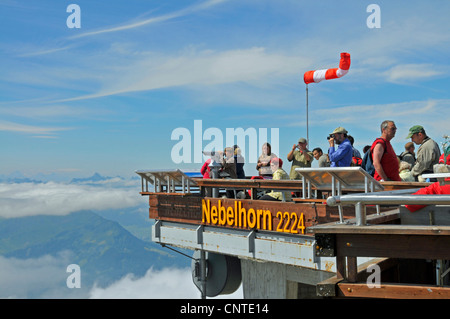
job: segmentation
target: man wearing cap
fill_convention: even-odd
[[[298,144],[294,144],[291,151],[288,153],[287,158],[289,162],[292,162],[289,178],[292,179],[302,179],[299,173],[295,171],[296,168],[311,167],[311,164],[314,159],[312,152],[307,149],[307,141],[305,138],[301,138],[298,140]]]
[[[331,133],[328,139],[330,147],[328,153],[330,161],[331,162],[330,167],[346,167],[351,166],[352,159],[353,153],[353,148],[347,136],[347,130],[342,127],[338,127]],[[340,146],[336,150],[336,144]]]
[[[407,138],[411,138],[411,141],[418,145],[420,145],[417,152],[416,162],[414,166],[412,167],[411,172],[415,179],[419,181],[425,181],[421,176],[422,174],[433,173],[433,165],[438,164],[441,153],[438,145],[435,141],[428,137],[423,127],[419,125],[416,125],[410,128]]]

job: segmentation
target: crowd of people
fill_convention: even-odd
[[[449,145],[442,154],[437,143],[428,136],[424,128],[419,125],[415,125],[410,128],[406,139],[412,140],[404,145],[404,151],[397,155],[392,146],[391,141],[397,133],[397,128],[394,121],[386,120],[380,124],[380,136],[370,145],[366,145],[363,150],[363,155],[353,146],[354,139],[344,127],[338,127],[329,134],[327,138],[329,144],[328,153],[324,153],[320,147],[316,147],[311,152],[308,148],[308,141],[302,136],[287,155],[287,160],[292,163],[289,175],[283,168],[283,161],[277,155],[272,152],[270,143],[265,143],[262,147],[262,152],[258,159],[256,167],[259,176],[253,176],[252,179],[296,180],[302,178],[295,168],[311,167],[313,160],[318,160],[318,167],[341,167],[360,166],[367,170],[377,181],[403,181],[407,182],[420,181],[430,181],[422,177],[423,174],[433,173],[433,166],[440,163],[450,165]],[[245,160],[238,145],[227,147],[219,158],[221,166],[219,171],[222,178],[246,178],[244,167]],[[291,192],[272,192],[263,195],[260,199],[269,200],[291,200]],[[202,167],[201,172],[204,178],[210,178],[209,158]],[[369,171],[367,163],[371,163],[373,171]],[[419,146],[415,153],[415,145]]]

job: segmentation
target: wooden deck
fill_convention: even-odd
[[[258,230],[288,232],[292,235],[299,234],[314,237],[316,245],[314,254],[318,257],[336,257],[336,276],[321,282],[316,286],[318,296],[326,297],[403,298],[450,298],[450,286],[437,284],[434,276],[438,262],[450,261],[450,226],[436,225],[401,225],[399,205],[381,206],[380,214],[376,214],[376,205],[365,205],[364,211],[367,215],[363,225],[356,222],[355,207],[342,205],[334,208],[326,204],[326,198],[333,193],[332,189],[317,188],[312,185],[306,185],[302,180],[222,179],[206,179],[192,178],[197,190],[181,193],[171,192],[168,181],[166,191],[150,192],[142,190],[141,195],[149,196],[149,218],[164,221],[258,231]],[[257,191],[288,191],[298,194],[291,202],[256,200]],[[219,198],[206,197],[206,191],[212,188],[224,190],[246,190],[252,194],[251,199]],[[385,191],[403,190],[408,189],[414,190],[430,185],[430,183],[381,182]],[[381,272],[381,281],[376,288],[369,286],[370,270],[375,265]],[[255,219],[258,214],[271,213],[271,228],[257,228],[264,223]],[[355,187],[345,187],[343,194],[361,193],[361,188]],[[368,257],[373,258],[371,262],[358,267],[357,258]],[[247,224],[238,224],[237,220],[239,213],[245,211]],[[317,191],[321,192],[319,198],[310,197]],[[339,210],[346,221],[341,224]],[[297,223],[302,217],[303,225]]]
[[[328,223],[312,227],[307,230],[315,234],[316,242],[316,256],[335,256],[337,272],[335,276],[318,284],[317,291],[319,295],[331,297],[350,297],[404,299],[450,299],[450,286],[437,285],[437,280],[434,276],[436,272],[436,263],[450,260],[450,226],[430,225],[403,225],[396,223],[385,224],[390,221],[396,221],[399,216],[398,209],[378,215],[369,216],[367,220],[368,226],[355,226],[352,220],[345,224]],[[367,280],[371,272],[375,263],[382,272],[384,279],[378,287],[369,287]],[[378,259],[360,267],[356,267],[358,257],[377,257]]]

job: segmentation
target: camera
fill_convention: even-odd
[[[222,159],[224,154],[223,153],[219,151],[220,152],[214,151],[203,151],[202,153],[206,156],[210,156],[211,158],[212,159],[217,162],[221,162]]]
[[[330,134],[327,138],[327,140],[331,140],[329,139],[334,138],[334,134]]]
[[[216,154],[216,152],[214,151],[203,151],[202,153],[206,156],[215,156]]]

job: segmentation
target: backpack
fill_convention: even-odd
[[[399,155],[396,156],[401,160],[399,161],[403,161],[405,156],[407,155],[411,155],[413,158],[415,163],[416,160],[415,155],[409,152],[409,151],[405,151],[403,152]]]
[[[374,176],[375,170],[374,166],[373,166],[371,150],[369,149],[364,155],[362,161],[361,167],[366,171],[372,176]]]
[[[352,159],[351,166],[362,166],[362,162],[363,160],[362,158],[357,156],[353,156]]]
[[[375,173],[375,167],[373,166],[373,162],[372,147],[364,154],[364,156],[362,160],[361,167],[366,171],[373,177]],[[382,140],[385,144],[385,140],[381,138],[377,138],[374,142],[375,144],[378,140]],[[386,152],[386,145],[384,144],[384,152]],[[373,146],[374,144],[371,145]]]

